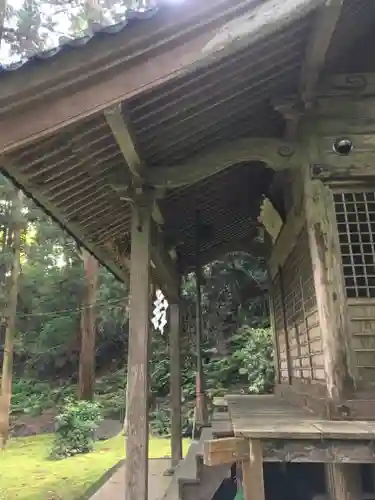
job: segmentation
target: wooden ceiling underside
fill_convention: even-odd
[[[110,40],[94,40],[85,47],[56,56],[52,61],[28,65],[0,80],[0,148],[4,172],[18,183],[122,280],[127,273],[131,208],[115,185],[129,182],[129,168],[104,115],[103,91],[107,93],[107,104],[122,102],[123,112],[132,129],[136,149],[142,162],[157,176],[157,168],[169,166],[179,169],[227,142],[246,137],[283,137],[286,123],[271,105],[273,101],[298,93],[307,51],[316,21],[316,12],[310,13],[248,46],[236,46],[232,52],[208,60],[185,71],[182,60],[176,61],[177,54],[190,53],[204,45],[229,21],[239,18],[257,8],[259,1],[207,1],[189,0],[191,11],[185,6],[172,8],[156,18],[127,29]],[[245,162],[189,186],[167,190],[159,201],[166,246],[178,248],[184,272],[194,266],[194,210],[200,209],[203,221],[212,224],[212,236],[203,246],[203,261],[209,261],[216,256],[215,249],[260,249],[256,239],[259,208],[262,195],[266,194],[272,178],[272,172],[259,162]],[[364,14],[357,0],[346,0],[348,6],[341,15],[344,23],[350,14],[357,16],[357,23],[366,23],[369,16]],[[332,58],[337,57],[338,47],[344,43],[333,33]],[[358,34],[353,27],[344,40],[355,38]],[[342,38],[339,22],[336,35]],[[162,61],[169,67],[159,67]],[[119,98],[122,91],[127,97]]]

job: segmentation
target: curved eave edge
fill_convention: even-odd
[[[104,267],[117,279],[121,282],[124,283],[127,278],[127,273],[123,270],[113,263],[108,261],[97,246],[93,244],[91,245],[86,242],[69,223],[64,222],[63,219],[46,207],[43,202],[39,200],[18,180],[6,169],[0,166],[1,173],[13,183],[16,187],[24,192],[36,205],[39,208],[61,227],[60,228],[76,241],[79,245],[83,247],[98,260],[99,263]]]

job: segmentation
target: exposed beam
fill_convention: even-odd
[[[121,105],[117,105],[106,110],[104,113],[106,120],[119,147],[127,165],[131,175],[126,175],[123,181],[127,182],[129,186],[133,183],[143,183],[146,170],[146,166],[141,159],[135,144],[134,134],[131,128],[130,122],[125,118],[122,107]],[[156,201],[155,200],[153,208],[153,218],[159,225],[164,223],[163,217]]]
[[[185,163],[149,169],[147,173],[146,178],[148,184],[158,188],[175,188],[193,184],[213,175],[217,174],[235,164],[251,161],[261,161],[267,164],[271,169],[280,170],[289,168],[299,161],[299,155],[295,145],[287,142],[276,139],[265,139],[245,138],[225,143],[211,151],[198,155]]]
[[[305,106],[310,106],[315,97],[316,89],[320,75],[325,63],[327,55],[334,32],[342,11],[344,0],[325,0],[323,4],[318,10],[316,22],[309,42],[305,61],[302,72],[300,84],[300,97]]]
[[[137,150],[133,133],[131,129],[131,125],[126,121],[121,104],[105,111],[105,118],[121,151],[129,170],[127,178],[131,188],[136,189],[143,189],[147,167],[142,160]],[[176,264],[172,259],[166,250],[162,241],[158,226],[164,222],[161,212],[156,201],[154,199],[152,214],[155,223],[152,228],[151,253],[151,259],[156,268],[155,271],[158,283],[165,291],[170,299],[179,297],[177,268]]]
[[[122,38],[122,52],[113,40],[105,44],[105,51],[101,52],[99,41],[89,43],[79,51],[59,56],[49,65],[42,66],[39,70],[27,66],[2,80],[0,91],[0,152],[8,152],[26,144],[49,135],[62,128],[96,114],[110,107],[171,80],[223,59],[248,46],[255,44],[305,16],[316,8],[317,0],[269,0],[254,8],[254,0],[217,1],[209,0],[205,2],[190,0],[187,6],[175,6],[165,10],[166,21],[163,26],[163,15],[153,23],[149,22],[149,34],[146,28],[133,29],[127,38],[128,46]],[[177,25],[181,24],[180,31],[173,31],[172,17]],[[112,44],[115,56],[111,55],[110,44]],[[157,33],[159,37],[156,45],[155,40]]]
[[[138,153],[134,142],[133,133],[131,132],[129,123],[125,123],[125,119],[121,105],[117,105],[104,111],[104,114],[107,122],[118,145],[132,175],[136,178],[141,180],[143,177],[145,167]]]

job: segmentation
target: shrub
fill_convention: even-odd
[[[51,453],[51,458],[56,459],[60,459],[82,453],[86,453],[92,451],[95,438],[95,431],[101,419],[100,407],[98,403],[85,401],[75,401],[69,398],[63,407],[61,413],[55,418],[55,437]]]
[[[247,382],[248,390],[250,394],[257,394],[270,392],[273,388],[274,382],[273,347],[271,332],[269,328],[252,328],[244,326],[240,329],[237,334],[231,339],[235,346],[233,357],[233,361],[237,367],[241,379]]]

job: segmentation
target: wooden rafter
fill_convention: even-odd
[[[305,61],[302,72],[300,84],[300,96],[305,106],[309,106],[314,99],[317,85],[320,75],[325,63],[326,58],[334,32],[342,11],[344,0],[325,0],[323,5],[318,10],[316,22],[308,47]]]
[[[181,32],[168,33],[169,26],[153,26],[155,34],[160,32],[165,37],[154,46],[143,31],[137,44],[127,37],[128,49],[114,50],[116,58],[111,53],[111,43],[106,45],[104,53],[98,52],[98,44],[81,49],[80,54],[66,54],[62,59],[58,56],[49,67],[45,66],[38,71],[33,67],[29,73],[27,67],[3,80],[0,91],[0,153],[9,152],[21,146],[47,136],[71,124],[75,123],[169,81],[190,73],[224,58],[262,40],[303,17],[316,8],[316,0],[270,0],[254,8],[254,0],[227,2],[222,11],[214,0],[207,3],[191,0],[188,7],[195,15],[190,15],[182,8]],[[174,14],[176,23],[179,13],[176,7]],[[30,120],[26,116],[26,107],[30,114]]]
[[[121,151],[129,171],[125,175],[132,189],[136,191],[143,189],[147,167],[142,160],[137,150],[135,142],[134,135],[131,130],[131,126],[126,119],[121,106],[117,106],[105,111],[105,118]],[[176,269],[176,265],[164,247],[158,224],[163,223],[163,218],[157,202],[154,200],[153,209],[153,218],[155,222],[153,225],[152,236],[151,259],[156,269],[156,276],[161,278],[158,280],[160,286],[165,287],[169,297],[174,298],[178,296],[178,278]]]
[[[56,205],[52,204],[46,195],[39,190],[37,192],[30,187],[30,183],[28,177],[23,173],[19,167],[8,160],[7,158],[1,157],[0,161],[3,173],[8,177],[26,193],[39,206],[59,224],[80,244],[96,257],[99,262],[104,265],[121,281],[126,282],[128,278],[128,273],[127,269],[128,259],[124,254],[122,257],[122,265],[110,258],[105,248],[90,237],[88,233],[83,229],[79,223],[76,223],[62,216],[61,212],[57,209]]]

